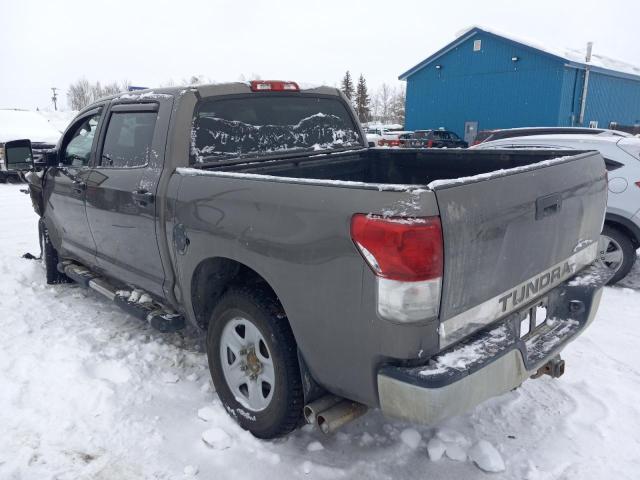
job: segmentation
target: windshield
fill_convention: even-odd
[[[293,95],[252,96],[203,101],[197,109],[193,123],[191,148],[192,162],[199,163],[208,163],[236,157],[254,157],[289,151],[317,151],[348,147],[362,147],[359,133],[348,111],[338,98],[330,98]]]

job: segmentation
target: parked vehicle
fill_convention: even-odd
[[[608,192],[609,190],[607,212],[600,244],[599,257],[601,262],[613,271],[613,275],[609,283],[614,284],[626,276],[632,268],[637,256],[636,251],[640,246],[640,139],[607,131],[597,134],[582,134],[542,135],[519,137],[486,142],[471,148],[480,149],[547,149],[598,150],[604,158],[609,177]]]
[[[32,153],[37,161],[41,157],[44,151],[54,147],[61,134],[38,113],[24,110],[0,109],[0,182],[15,181],[22,181],[22,172],[30,168],[30,164],[16,163],[11,165],[7,163],[4,152],[4,144],[9,141],[28,138],[32,140]]]
[[[544,151],[495,152],[491,151],[368,148],[350,102],[335,88],[300,89],[292,82],[256,81],[132,93],[99,100],[78,114],[53,152],[28,176],[33,205],[40,218],[39,228],[48,283],[72,280],[99,293],[162,331],[175,331],[189,323],[204,336],[211,375],[222,404],[240,426],[265,439],[288,433],[304,418],[329,433],[373,406],[388,415],[431,424],[467,410],[485,399],[509,391],[534,374],[562,375],[564,365],[558,353],[593,320],[609,270],[593,265],[606,204],[606,173],[601,154]],[[7,145],[12,156],[21,145]]]
[[[367,141],[369,146],[373,147],[377,146],[381,146],[381,141],[384,139],[388,139],[393,137],[393,135],[403,132],[402,127],[399,125],[390,124],[392,125],[383,125],[371,126],[364,129],[365,131]]]
[[[408,131],[399,131],[395,132],[386,132],[378,142],[378,146],[397,147],[405,147],[407,143],[412,137],[414,132]]]
[[[467,148],[468,144],[452,131],[442,130],[418,130],[413,133],[413,138],[407,142],[407,147],[412,148]]]
[[[622,131],[598,128],[574,127],[525,127],[521,128],[490,130],[480,131],[474,141],[474,145],[491,141],[525,136],[546,135],[600,135],[605,136],[609,135],[621,137],[630,137],[630,134]]]

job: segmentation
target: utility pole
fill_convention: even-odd
[[[54,110],[57,111],[57,95],[56,91],[59,89],[55,87],[51,87],[52,93],[53,91],[52,99],[54,106]]]

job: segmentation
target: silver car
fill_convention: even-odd
[[[632,268],[636,258],[636,251],[640,246],[640,138],[632,137],[622,137],[606,130],[599,134],[560,134],[521,136],[486,142],[473,146],[472,149],[547,149],[598,150],[605,159],[609,180],[608,208],[600,244],[600,261],[616,272],[608,283],[613,284],[625,277]]]

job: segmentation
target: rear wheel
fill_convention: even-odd
[[[611,270],[614,274],[607,284],[612,285],[616,283],[626,276],[633,266],[636,258],[636,253],[631,240],[626,234],[615,228],[605,225],[599,241],[598,250],[598,263],[605,266]]]
[[[68,277],[57,270],[57,265],[59,261],[58,253],[51,242],[46,227],[41,220],[39,224],[40,242],[40,246],[42,254],[42,260],[45,267],[47,284],[52,284],[69,283],[70,281]]]
[[[284,435],[296,428],[302,416],[303,396],[298,363],[296,343],[286,318],[278,302],[266,288],[255,288],[241,287],[231,289],[225,293],[212,313],[207,334],[207,352],[210,371],[218,394],[228,413],[245,429],[260,438],[272,438]]]

